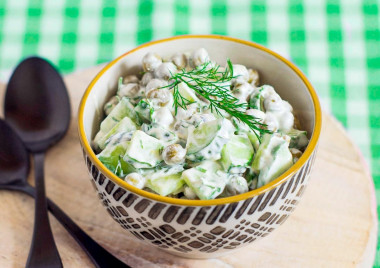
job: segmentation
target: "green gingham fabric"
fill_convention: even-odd
[[[217,0],[213,1],[199,0],[142,0],[138,1],[130,0],[121,1],[111,0],[98,1],[90,0],[43,1],[35,0],[0,0],[0,80],[6,82],[14,66],[25,56],[36,54],[48,58],[65,74],[108,61],[138,45],[153,40],[183,34],[220,34],[254,41],[268,47],[293,61],[309,78],[319,94],[324,110],[332,113],[346,128],[349,134],[361,150],[371,169],[379,204],[380,200],[380,17],[380,2],[375,0],[266,0]],[[380,266],[380,247],[378,248],[375,264]]]

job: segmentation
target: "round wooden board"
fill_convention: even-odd
[[[372,179],[360,153],[337,121],[327,114],[323,115],[323,128],[318,152],[309,185],[301,201],[292,216],[277,230],[269,236],[253,244],[217,259],[195,260],[176,257],[144,244],[136,239],[112,220],[103,207],[90,184],[89,177],[83,159],[78,139],[76,123],[77,108],[82,94],[92,78],[101,69],[98,67],[68,75],[65,80],[71,95],[73,116],[69,132],[62,141],[48,152],[45,168],[48,197],[52,199],[88,233],[102,245],[132,267],[292,267],[368,267],[372,266],[375,254],[377,231],[376,203]],[[33,229],[34,205],[33,200],[24,194],[0,190],[0,238],[0,267],[24,267],[27,259]],[[54,236],[65,267],[93,267],[86,255],[61,225],[50,215]],[[5,87],[3,84],[0,88],[0,102],[2,105]]]

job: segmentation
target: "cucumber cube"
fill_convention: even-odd
[[[181,177],[181,173],[170,175],[169,175],[165,177],[161,177],[153,180],[148,178],[147,184],[146,186],[155,192],[162,196],[166,196],[173,193],[177,191],[184,185],[184,181]]]
[[[206,161],[200,165],[184,171],[182,174],[182,177],[186,183],[195,193],[200,199],[204,200],[213,199],[222,193],[226,185],[227,179],[227,174],[221,170],[221,166],[217,162],[213,161]]]
[[[230,172],[231,169],[237,167],[248,167],[252,159],[254,152],[253,146],[250,141],[246,135],[233,135],[231,138],[224,146],[221,153],[221,162],[226,172]]]
[[[220,122],[218,120],[214,120],[212,121],[206,122],[198,126],[197,128],[193,127],[189,128],[189,133],[187,143],[187,154],[192,154],[197,152],[209,145],[215,137],[219,130],[220,130],[221,126]]]
[[[295,129],[291,129],[287,134],[291,138],[289,147],[291,148],[295,148],[301,150],[305,149],[308,144],[309,141],[307,137],[307,133],[308,132]]]
[[[276,134],[266,134],[264,135],[261,143],[252,163],[252,169],[257,172],[260,172],[258,178],[258,183],[257,187],[260,187],[272,181],[283,173],[293,165],[292,155],[289,149],[289,138],[288,136],[275,133]]]
[[[178,192],[182,188],[185,183],[181,176],[182,175],[183,167],[178,165],[177,167],[169,168],[164,169],[151,174],[146,175],[147,181],[146,186],[155,192],[162,196],[166,196]]]
[[[97,140],[95,138],[94,142],[102,151],[106,146],[108,144],[106,144],[110,137],[118,133],[125,132],[130,132],[136,130],[137,126],[129,117],[124,117],[121,121],[116,124],[110,131]]]
[[[135,111],[133,106],[128,99],[129,98],[123,97],[113,110],[111,112],[103,121],[100,126],[100,129],[104,132],[106,132],[112,129],[112,127],[116,125],[121,119],[127,116],[128,117],[136,124],[141,126],[140,121]]]
[[[124,158],[125,161],[130,163],[136,168],[151,168],[157,166],[163,160],[161,154],[163,147],[163,143],[159,140],[146,134],[142,131],[138,130],[134,132],[129,145],[126,151]]]
[[[129,102],[128,98],[123,97],[120,101],[113,109],[108,116],[104,119],[100,125],[100,129],[99,131],[96,135],[94,139],[94,143],[97,144],[102,138],[104,136],[118,123],[125,117],[129,117],[135,124],[140,125],[140,121],[134,109],[133,105]]]
[[[134,167],[125,161],[123,160],[123,156],[125,153],[128,146],[128,142],[125,141],[121,143],[116,143],[108,144],[104,150],[99,154],[97,156],[98,158],[107,168],[118,176],[123,178],[128,174],[135,171]]]
[[[258,136],[260,136],[260,133],[259,135],[258,131],[250,129],[246,124],[234,118],[233,117],[232,121],[236,129],[235,133],[240,135],[241,134],[246,134],[248,137],[253,147],[256,152],[258,148],[260,144],[260,142]],[[258,134],[257,136],[255,133],[255,132]]]
[[[222,120],[215,120],[203,123],[199,127],[189,129],[189,135],[187,145],[187,159],[196,162],[206,160],[216,160],[220,159],[221,155],[220,155],[224,145],[228,142],[228,140],[235,130],[235,129],[231,122],[227,118]]]

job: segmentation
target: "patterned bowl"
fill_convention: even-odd
[[[293,211],[300,199],[306,187],[314,160],[321,128],[321,110],[317,95],[307,79],[296,66],[284,58],[264,47],[254,43],[223,36],[178,36],[172,38],[146,43],[122,55],[111,62],[100,71],[89,85],[82,99],[79,110],[79,134],[86,164],[91,176],[91,181],[105,207],[114,220],[138,239],[176,255],[191,258],[209,258],[221,255],[248,244],[268,235],[283,223]],[[302,125],[309,133],[310,142],[301,158],[286,172],[270,183],[258,189],[242,194],[230,197],[212,200],[187,200],[164,197],[133,187],[109,171],[97,158],[89,144],[99,127],[103,114],[103,105],[110,96],[115,94],[118,76],[138,73],[141,69],[141,59],[149,51],[156,52],[162,56],[170,56],[175,52],[189,51],[203,46],[210,53],[210,57],[222,65],[228,57],[231,61],[259,70],[261,82],[272,85],[284,99],[290,102]]]

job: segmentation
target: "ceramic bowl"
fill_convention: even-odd
[[[179,36],[144,44],[124,54],[107,64],[96,76],[88,87],[82,99],[79,110],[79,134],[85,160],[91,179],[102,203],[114,220],[138,239],[173,254],[191,258],[209,258],[218,256],[253,242],[268,235],[285,222],[297,205],[306,187],[314,160],[321,128],[321,110],[317,95],[307,79],[296,66],[286,59],[260,45],[251,42],[223,36]],[[133,187],[109,171],[97,158],[89,143],[96,133],[103,116],[103,104],[116,92],[118,77],[141,72],[141,58],[148,52],[155,52],[164,57],[168,57],[177,52],[190,51],[203,46],[209,53],[211,58],[220,64],[224,64],[227,58],[234,62],[259,70],[261,83],[271,84],[281,96],[291,104],[302,126],[309,134],[310,142],[301,158],[286,172],[270,183],[258,189],[242,194],[226,198],[211,200],[187,200],[164,197]]]

